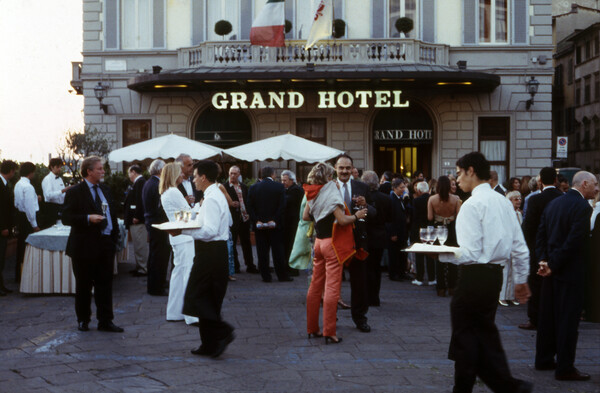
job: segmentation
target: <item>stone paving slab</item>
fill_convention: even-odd
[[[0,392],[68,392],[207,392],[278,392],[374,392],[450,392],[452,387],[453,363],[446,358],[450,337],[449,298],[439,298],[432,287],[417,287],[405,282],[393,282],[383,278],[381,291],[382,305],[369,311],[369,322],[373,330],[366,335],[354,328],[349,310],[338,310],[338,334],[345,340],[339,345],[325,345],[324,339],[307,339],[305,299],[308,281],[304,272],[291,283],[262,283],[259,275],[237,274],[237,281],[230,283],[223,307],[223,317],[236,327],[236,339],[220,359],[215,360],[191,355],[188,350],[199,346],[198,329],[179,322],[165,321],[166,297],[152,297],[145,293],[146,278],[126,274],[134,265],[126,263],[119,266],[120,274],[113,280],[115,323],[125,328],[125,332],[118,334],[99,332],[93,319],[89,332],[77,332],[73,296],[39,296],[14,293],[0,299]],[[526,306],[511,306],[498,308],[497,322],[513,375],[534,382],[536,392],[600,392],[600,324],[581,323],[576,366],[593,375],[590,382],[557,382],[551,372],[534,371],[535,334],[515,327],[526,320]],[[349,282],[342,282],[342,297],[348,302],[350,295]],[[479,381],[473,390],[477,393],[490,391]],[[5,273],[14,271],[14,262],[5,268]],[[16,284],[9,283],[9,288],[17,289]]]

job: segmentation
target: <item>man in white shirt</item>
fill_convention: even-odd
[[[38,224],[36,215],[39,210],[39,199],[31,182],[35,174],[35,165],[30,162],[24,162],[20,168],[20,179],[15,186],[14,191],[14,203],[17,210],[16,222],[19,233],[17,237],[17,259],[15,276],[16,282],[20,282],[20,274],[25,252],[25,240],[30,233],[40,231]]]
[[[48,227],[55,224],[59,218],[64,202],[65,196],[65,192],[73,186],[65,187],[63,180],[60,176],[63,164],[62,160],[59,158],[52,158],[49,162],[50,173],[43,178],[42,183],[42,189],[45,203],[45,219],[44,221]]]
[[[228,279],[228,258],[227,241],[229,237],[229,228],[232,224],[232,219],[227,201],[223,193],[215,183],[219,170],[217,164],[208,160],[198,161],[194,166],[194,182],[197,189],[204,191],[204,199],[198,213],[199,229],[183,230],[184,234],[192,236],[195,240],[195,253],[194,264],[190,274],[184,299],[183,314],[198,317],[201,346],[191,351],[195,355],[209,356],[215,358],[221,355],[227,346],[234,340],[233,327],[221,318],[221,307],[227,289]],[[182,231],[169,231],[173,235],[178,235]]]
[[[477,376],[494,392],[532,392],[532,383],[512,378],[495,322],[495,318],[502,281],[502,269],[505,264],[512,263],[515,286],[515,294],[519,302],[525,303],[530,295],[527,280],[529,269],[529,252],[511,203],[489,186],[490,164],[480,152],[472,152],[457,160],[458,183],[463,191],[473,193],[462,206],[456,220],[457,239],[460,249],[456,254],[439,254],[440,261],[454,263],[459,266],[459,279],[451,304],[452,334],[448,358],[455,361],[455,383],[453,392],[471,392]]]

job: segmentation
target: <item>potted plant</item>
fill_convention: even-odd
[[[292,22],[286,19],[285,21],[285,25],[284,30],[286,35],[287,34],[291,31],[292,27]]]
[[[333,22],[333,34],[332,34],[334,38],[340,38],[344,36],[345,34],[346,27],[346,23],[344,20],[340,19],[335,19]]]
[[[224,20],[220,20],[215,23],[214,30],[217,35],[221,35],[224,40],[224,36],[230,34],[232,31],[232,24],[228,21]]]
[[[401,17],[396,20],[395,25],[397,31],[404,35],[404,37],[411,31],[412,31],[414,27],[414,23],[412,19],[408,17]]]

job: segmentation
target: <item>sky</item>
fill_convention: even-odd
[[[83,131],[83,97],[69,92],[72,74],[71,61],[82,61],[82,0],[0,0],[0,159],[26,160],[47,164],[49,154],[56,155],[56,147],[67,129]]]

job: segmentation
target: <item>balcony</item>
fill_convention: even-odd
[[[305,40],[292,40],[286,41],[286,46],[276,48],[256,46],[252,46],[249,41],[218,41],[206,42],[194,47],[182,48],[178,50],[178,64],[180,68],[243,66],[254,66],[301,65],[308,63],[333,65],[350,64],[363,64],[367,65],[384,64],[422,64],[447,66],[449,59],[449,46],[442,44],[431,44],[412,39],[361,39],[359,40],[339,40],[331,41],[314,46],[308,50],[304,50]]]
[[[71,78],[70,84],[73,88],[77,95],[82,95],[83,93],[83,83],[81,78],[82,66],[82,62],[71,62],[72,64],[72,80]]]

